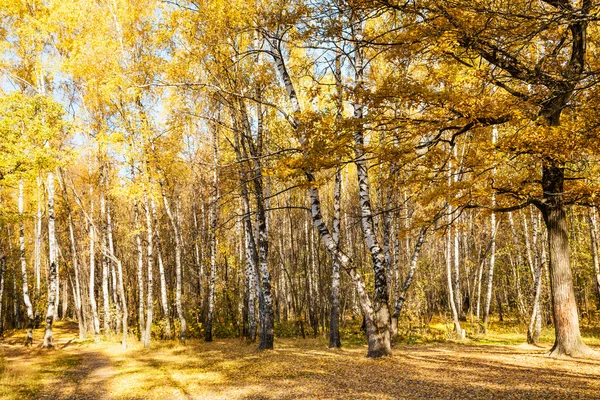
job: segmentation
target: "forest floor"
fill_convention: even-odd
[[[249,345],[237,339],[218,339],[211,343],[190,339],[185,345],[174,342],[153,342],[150,349],[143,349],[137,341],[130,337],[130,348],[124,351],[117,339],[98,342],[77,340],[77,324],[59,321],[55,326],[55,348],[50,350],[39,348],[43,332],[40,328],[34,332],[34,347],[23,347],[24,331],[9,332],[0,343],[0,399],[418,399],[422,398],[459,399],[600,399],[600,359],[554,359],[547,356],[551,343],[546,336],[543,348],[526,345],[524,334],[512,332],[491,333],[484,339],[469,339],[460,343],[450,341],[394,345],[393,356],[375,360],[365,358],[366,346],[355,345],[335,350],[328,349],[326,339],[276,339],[275,350],[259,352],[254,344]],[[600,351],[600,336],[588,332],[586,341]]]

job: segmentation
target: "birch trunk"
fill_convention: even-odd
[[[182,251],[182,241],[180,228],[170,206],[170,203],[166,195],[163,183],[159,182],[162,194],[164,206],[172,228],[175,240],[176,286],[176,308],[180,324],[180,333],[179,337],[181,341],[185,341],[187,333],[187,326],[182,306],[182,267],[181,263]]]
[[[48,200],[48,223],[49,245],[49,283],[48,306],[46,317],[46,322],[44,338],[42,347],[53,347],[52,326],[55,313],[55,305],[58,280],[57,246],[55,232],[54,196],[54,174],[49,171],[47,180]]]
[[[218,146],[217,129],[215,125],[213,128],[212,142],[213,150],[213,185],[212,190],[213,194],[209,211],[210,227],[210,264],[211,266],[208,291],[208,309],[207,322],[205,332],[205,341],[208,342],[212,341],[213,337],[212,333],[215,301],[215,288],[217,261],[218,241],[217,232],[219,191],[218,184]]]
[[[246,158],[242,151],[239,129],[234,132],[234,147],[240,168],[240,181],[241,195],[243,207],[243,216],[242,220],[244,232],[245,248],[245,275],[248,319],[248,328],[246,334],[246,339],[250,342],[256,341],[256,332],[257,328],[255,311],[256,303],[256,286],[258,279],[256,272],[258,269],[258,255],[251,216],[252,211],[247,183],[248,182],[247,171],[242,169],[245,164],[242,159]]]
[[[143,344],[146,348],[150,346],[151,331],[153,315],[153,232],[154,232],[151,215],[150,205],[146,194],[144,192],[145,213],[146,219],[147,241],[147,311],[146,326],[143,338]]]
[[[446,240],[446,261],[447,271],[446,269],[447,276],[448,298],[450,305],[455,329],[455,333],[457,338],[462,338],[462,330],[460,324],[459,318],[454,299],[454,294],[452,274],[452,233],[449,227]]]
[[[19,236],[20,252],[21,272],[23,284],[23,297],[26,308],[28,321],[27,324],[27,334],[25,344],[25,346],[29,346],[33,344],[33,330],[34,320],[33,307],[29,295],[29,288],[27,271],[26,266],[25,240],[24,235],[24,186],[23,177],[19,181],[18,213],[19,211]]]
[[[67,214],[67,219],[69,227],[69,235],[71,255],[71,259],[74,272],[75,288],[74,296],[75,310],[77,314],[79,333],[79,339],[81,340],[85,339],[86,333],[85,322],[82,303],[82,299],[81,286],[79,272],[79,262],[72,218],[72,213],[67,190],[62,170],[59,170],[60,178],[59,183],[62,188]]]
[[[116,331],[121,331],[121,314],[122,312],[121,307],[121,303],[119,299],[120,294],[118,294],[118,283],[115,262],[109,259],[110,272],[111,276],[113,304],[115,305],[116,313]],[[114,245],[113,235],[112,220],[111,203],[107,200],[107,212],[106,216],[107,226],[108,248],[110,253],[114,255],[115,254]]]
[[[360,45],[363,38],[363,32],[362,21],[360,17],[353,22],[353,34],[356,45],[354,53],[355,83],[354,93],[355,99],[353,104],[354,112],[354,118],[358,123],[358,129],[354,132],[355,156],[355,163],[357,170],[361,216],[361,225],[365,241],[371,256],[374,273],[374,289],[375,293],[373,301],[374,311],[372,322],[374,326],[373,331],[380,346],[370,354],[371,358],[391,354],[390,333],[390,312],[388,304],[389,297],[384,257],[376,236],[371,205],[369,176],[366,156],[362,123],[364,108],[362,103],[364,66],[363,51]]]
[[[596,291],[597,301],[600,305],[600,266],[598,254],[597,222],[596,211],[591,207],[588,211],[588,222],[590,234],[591,247],[592,253],[592,260],[594,271],[594,281]]]
[[[41,192],[42,180],[39,176],[36,180],[37,182],[37,208],[35,224],[35,234],[34,265],[35,281],[36,299],[40,299],[41,277],[41,264],[42,218],[42,199]]]
[[[516,290],[517,294],[517,299],[519,307],[519,313],[522,317],[526,314],[526,310],[522,294],[521,288],[520,269],[523,265],[523,258],[521,244],[519,240],[512,212],[508,212],[508,220],[510,225],[511,231],[513,238],[513,242],[514,250],[517,256],[516,263],[513,267],[513,272],[515,283]]]
[[[139,211],[139,206],[136,199],[134,202],[134,221],[136,234],[135,235],[137,251],[137,269],[138,291],[138,327],[141,341],[144,342],[145,332],[144,296],[143,262],[143,249],[141,235],[141,229]]]
[[[161,305],[165,322],[165,335],[167,340],[172,340],[171,322],[168,304],[167,289],[165,273],[162,255],[162,241],[158,227],[158,221],[155,203],[152,197],[150,199],[150,204],[152,213],[155,237],[157,247],[156,252],[159,269],[161,298]]]
[[[199,232],[199,228],[197,212],[197,208],[196,201],[193,201],[192,204],[193,223],[194,257],[194,261],[197,275],[197,279],[196,302],[200,311],[202,308],[202,301],[203,279],[203,271],[202,258],[201,251],[199,243],[201,239]],[[199,317],[197,321],[200,321]]]
[[[65,203],[65,208],[67,212],[67,221],[69,225],[69,240],[71,252],[71,262],[75,276],[75,285],[73,294],[75,306],[75,312],[77,315],[77,322],[79,326],[79,339],[84,340],[86,335],[85,318],[83,311],[81,288],[81,279],[79,275],[79,258],[77,255],[77,243],[75,240],[75,231],[73,225],[73,218],[71,210],[71,204],[69,201],[69,195],[67,191],[67,186],[63,174],[62,169],[59,169],[59,184],[62,190]]]
[[[340,267],[348,272],[354,284],[359,303],[365,317],[368,341],[368,357],[379,357],[391,353],[389,323],[389,310],[386,305],[385,309],[378,304],[375,310],[371,300],[366,292],[364,282],[361,275],[352,264],[350,258],[339,249],[336,245],[322,217],[320,206],[319,192],[315,184],[315,179],[311,171],[304,171],[309,186],[308,191],[311,204],[311,216],[322,240],[330,254],[340,262]],[[284,85],[294,115],[298,115],[301,111],[297,95],[287,70],[282,54],[281,41],[273,37],[266,37],[271,47],[271,54]],[[288,119],[293,129],[297,132],[301,146],[305,144],[306,139],[300,128],[300,121],[293,116]],[[379,324],[375,322],[386,318],[384,314],[387,309],[387,323]]]
[[[425,237],[427,231],[427,227],[423,227],[420,231],[412,253],[408,270],[407,275],[402,286],[401,291],[397,298],[394,309],[394,312],[392,316],[392,334],[394,337],[397,333],[398,325],[398,319],[403,307],[409,289],[412,283],[412,280],[417,267],[420,253]]]
[[[89,282],[89,298],[92,311],[94,338],[97,343],[99,340],[100,328],[97,309],[97,305],[95,295],[95,229],[93,223],[94,206],[93,193],[93,188],[90,183],[89,193],[90,191],[90,210],[89,233],[89,264],[90,269]]]
[[[0,337],[3,337],[4,331],[4,322],[3,307],[2,307],[4,295],[5,278],[6,262],[6,258],[4,255],[0,255]]]
[[[102,255],[101,259],[102,271],[102,285],[103,305],[104,317],[103,322],[104,334],[108,335],[110,332],[110,312],[109,289],[109,261],[106,255]],[[107,249],[108,245],[107,229],[106,216],[106,205],[105,192],[106,188],[105,181],[105,170],[104,166],[99,167],[101,171],[100,184],[100,219],[102,247]]]
[[[495,264],[496,248],[496,234],[497,230],[496,223],[496,215],[493,211],[491,214],[491,238],[490,261],[488,271],[488,276],[486,300],[485,305],[483,319],[483,326],[484,334],[487,334],[488,328],[489,314],[492,300],[493,282]],[[495,125],[492,129],[492,143],[494,147],[497,142],[498,134],[497,128]],[[496,207],[496,202],[495,191],[492,194],[492,207]],[[492,172],[492,175],[495,175],[495,167]]]
[[[527,341],[530,344],[538,344],[541,333],[541,314],[540,303],[542,282],[541,279],[542,263],[540,262],[540,258],[538,254],[538,237],[539,231],[537,222],[532,211],[531,217],[532,235],[533,268],[533,279],[534,283],[533,292],[534,294],[530,321],[528,326]]]
[[[334,258],[332,261],[332,277],[331,300],[330,328],[329,347],[332,348],[341,348],[341,343],[339,329],[340,307],[340,269],[339,262]],[[338,168],[336,172],[334,184],[334,194],[333,198],[334,202],[334,209],[332,229],[332,238],[336,246],[339,247],[340,219],[340,203],[341,181],[341,172]],[[339,64],[339,60],[336,60],[336,64]]]

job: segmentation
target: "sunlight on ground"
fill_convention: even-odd
[[[174,342],[153,342],[151,349],[143,349],[134,338],[130,339],[130,349],[123,350],[117,340],[106,340],[99,343],[77,341],[77,325],[61,322],[56,328],[57,349],[23,348],[24,332],[20,331],[6,336],[0,347],[0,399],[53,398],[106,399],[314,399],[372,398],[377,399],[420,398],[594,398],[600,391],[600,360],[551,359],[545,355],[552,342],[544,342],[545,349],[524,344],[524,335],[509,328],[492,332],[485,338],[472,338],[460,343],[448,342],[443,343],[397,344],[394,349],[394,356],[377,360],[365,359],[366,348],[362,346],[332,350],[327,349],[325,339],[277,339],[275,351],[258,352],[255,347],[234,339],[207,343],[190,339],[185,345]],[[36,330],[34,343],[39,344],[43,331]],[[587,338],[585,342],[598,344],[598,337]],[[546,340],[552,339],[544,332]]]

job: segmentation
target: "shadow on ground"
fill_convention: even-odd
[[[235,340],[226,340],[209,343],[191,341],[184,345],[173,342],[157,343],[150,349],[135,348],[123,351],[117,342],[87,343],[69,342],[74,334],[67,329],[61,343],[69,345],[58,350],[27,349],[10,338],[1,344],[3,358],[0,379],[2,398],[103,399],[343,399],[351,398],[394,399],[442,398],[447,399],[595,399],[600,391],[600,360],[551,359],[545,356],[547,350],[524,346],[465,345],[448,343],[429,345],[405,345],[394,348],[394,356],[377,360],[365,359],[365,348],[330,350],[319,340],[278,340],[275,351],[257,352],[254,345],[247,345]]]

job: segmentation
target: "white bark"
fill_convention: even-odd
[[[146,194],[144,192],[145,213],[146,219],[147,241],[147,312],[146,327],[143,336],[143,344],[145,348],[150,346],[151,333],[153,314],[153,234],[154,230],[153,228],[150,207],[150,205]]]
[[[218,143],[216,125],[213,129],[212,145],[213,147],[213,173],[211,206],[209,210],[210,228],[210,264],[211,268],[208,286],[209,291],[208,296],[208,311],[205,335],[205,341],[212,341],[213,337],[212,333],[215,302],[215,287],[217,263],[218,240],[217,233],[217,226],[219,209],[218,204],[219,199],[218,174]]]
[[[101,256],[102,274],[102,284],[103,306],[104,316],[103,320],[104,334],[110,334],[110,318],[111,320],[110,312],[109,289],[109,259],[105,256]],[[105,179],[105,171],[104,166],[101,166],[100,189],[100,214],[102,243],[102,247],[108,247],[108,242],[106,218]]]
[[[137,251],[137,269],[138,291],[138,317],[140,337],[144,343],[145,331],[144,296],[143,258],[143,250],[141,236],[141,229],[139,211],[139,205],[136,199],[134,202],[134,221],[136,234],[135,235]]]
[[[496,248],[496,235],[497,231],[496,220],[496,216],[495,212],[491,212],[491,240],[490,259],[488,271],[488,276],[486,300],[485,304],[483,320],[484,333],[487,333],[490,309],[491,305],[493,286],[493,281],[495,264]],[[495,125],[492,130],[492,143],[494,146],[497,142],[498,132]],[[495,192],[492,192],[492,207],[495,207],[496,201]],[[492,172],[493,176],[495,173],[495,167]]]
[[[6,258],[4,255],[0,255],[0,337],[3,336],[4,331],[4,327],[3,320],[4,322],[4,317],[2,313],[3,309],[2,304],[3,304],[5,280]]]
[[[168,340],[172,339],[171,324],[168,302],[165,272],[162,255],[162,242],[158,226],[157,214],[154,200],[151,196],[150,201],[151,207],[157,247],[156,252],[160,278],[161,304],[162,309],[165,321],[165,335]]]
[[[29,295],[29,288],[26,264],[25,239],[24,236],[24,187],[23,177],[19,181],[18,211],[19,213],[19,234],[20,252],[21,272],[23,284],[23,297],[26,308],[28,321],[27,326],[27,333],[25,345],[28,346],[33,344],[33,328],[34,320],[33,307]]]
[[[159,181],[161,189],[164,206],[172,228],[175,240],[175,251],[176,273],[176,308],[180,323],[180,340],[185,341],[187,333],[187,326],[182,306],[182,267],[181,263],[182,241],[180,228],[174,215],[171,210],[170,203],[166,195],[163,183]]]
[[[67,213],[67,217],[69,228],[69,235],[71,255],[71,259],[74,272],[75,287],[74,288],[74,296],[75,310],[77,315],[79,330],[79,339],[85,339],[86,333],[85,322],[83,310],[80,278],[79,271],[79,262],[72,218],[72,213],[69,201],[68,194],[62,170],[59,170],[60,179],[59,183],[62,189]]]
[[[93,324],[94,338],[97,343],[99,341],[100,327],[98,316],[97,305],[95,295],[95,234],[96,236],[95,228],[93,224],[94,204],[92,183],[90,185],[89,189],[90,195],[90,210],[89,233],[89,268],[90,272],[89,279],[89,297],[92,310]]]
[[[48,305],[46,316],[46,322],[44,338],[42,347],[53,347],[52,326],[55,313],[56,299],[55,299],[58,283],[58,271],[57,246],[55,232],[54,196],[54,174],[49,171],[47,180],[48,200],[48,223],[49,245],[49,282]]]

